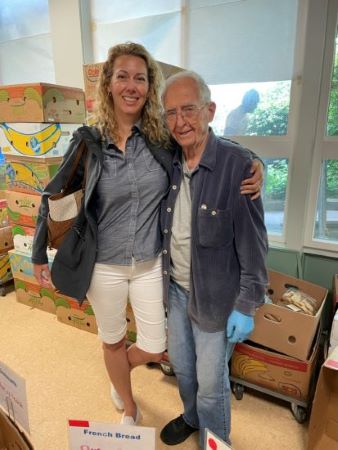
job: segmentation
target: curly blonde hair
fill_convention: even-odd
[[[113,46],[109,49],[107,61],[103,64],[103,68],[100,76],[97,94],[96,125],[99,129],[102,136],[107,135],[116,143],[120,137],[117,121],[115,116],[113,99],[109,94],[109,88],[114,68],[114,62],[119,56],[128,55],[136,56],[142,58],[146,64],[148,74],[149,90],[146,102],[141,113],[141,117],[142,131],[150,142],[160,144],[167,147],[169,142],[169,133],[163,121],[163,111],[161,101],[161,93],[164,81],[160,67],[146,49],[140,44],[131,42],[127,42]]]

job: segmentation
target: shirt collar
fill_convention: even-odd
[[[141,127],[142,123],[141,120],[138,120],[132,127],[131,131],[131,135],[143,135]],[[106,147],[107,148],[115,147],[116,146],[112,139],[106,133],[105,137]]]
[[[216,153],[215,149],[217,144],[217,138],[213,131],[211,127],[209,127],[209,132],[205,148],[198,166],[203,166],[211,170],[215,169],[216,161]],[[182,164],[182,148],[178,145],[178,150],[175,154],[173,159],[173,163],[177,165],[178,164]]]

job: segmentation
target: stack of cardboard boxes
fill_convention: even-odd
[[[60,317],[65,318],[64,309],[68,312],[68,322],[72,322],[71,310],[76,308],[75,301],[60,295],[53,289],[47,289],[37,284],[33,271],[31,260],[32,244],[42,192],[57,170],[67,149],[73,133],[85,120],[84,92],[80,89],[42,83],[0,86],[0,148],[6,159],[6,187],[7,210],[15,248],[9,252],[11,265],[18,301],[55,314],[60,305]],[[87,303],[82,309],[88,312],[91,321],[82,328],[97,331],[93,323],[91,309]],[[48,255],[51,264],[55,251],[49,250]],[[76,319],[76,326],[80,326],[81,321]]]
[[[320,320],[327,293],[326,289],[317,285],[273,271],[269,271],[269,286],[268,290],[269,302],[264,304],[256,313],[255,320],[255,328],[250,337],[250,341],[236,345],[231,363],[231,376],[233,380],[246,382],[255,387],[264,391],[291,401],[294,399],[296,404],[307,406],[312,392],[312,382],[316,367],[319,353]],[[314,315],[304,313],[296,308],[291,309],[281,304],[280,300],[285,292],[291,289],[305,293],[316,301],[317,307]]]

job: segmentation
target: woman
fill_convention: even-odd
[[[43,193],[34,241],[32,258],[35,276],[42,286],[51,286],[51,277],[46,256],[47,238],[48,195],[59,192],[68,177],[80,142],[84,139],[88,149],[86,160],[87,174],[84,208],[87,226],[83,236],[86,247],[86,256],[71,268],[70,277],[65,282],[69,287],[72,296],[81,300],[86,295],[94,310],[103,347],[104,359],[112,385],[111,395],[116,407],[125,410],[120,423],[134,425],[139,421],[140,413],[133,398],[130,377],[130,369],[141,364],[160,361],[166,347],[165,320],[162,298],[161,239],[159,228],[159,206],[168,189],[171,166],[171,153],[164,149],[169,146],[169,137],[162,120],[160,98],[161,73],[157,64],[143,46],[131,42],[111,47],[100,78],[98,96],[97,128],[82,127],[76,132],[58,172]],[[127,349],[125,341],[126,329],[126,307],[128,298],[132,306],[137,330],[137,342]],[[55,260],[63,257],[73,258],[64,240]],[[84,171],[84,160],[79,167],[77,182],[79,187]],[[256,183],[250,192],[257,192]],[[81,282],[77,283],[77,274]]]

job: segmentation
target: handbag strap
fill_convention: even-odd
[[[84,154],[87,152],[87,148],[85,143],[86,142],[82,140],[79,145],[78,147],[76,156],[74,160],[71,172],[68,179],[65,184],[64,189],[63,187],[63,192],[69,192],[70,190],[70,186],[75,176],[75,174],[82,156]],[[84,192],[85,188],[87,175],[87,165],[85,160],[84,169],[84,174],[82,182],[82,189]]]

